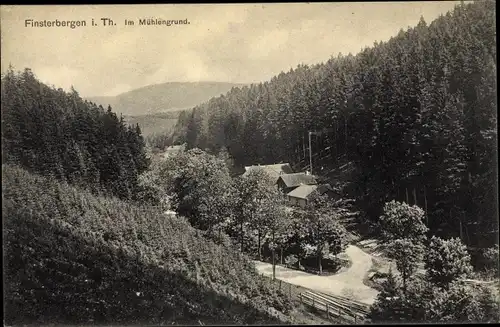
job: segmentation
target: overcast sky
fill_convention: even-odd
[[[147,85],[166,82],[203,81],[215,81],[248,83],[264,81],[301,63],[312,64],[323,62],[339,53],[356,53],[377,41],[386,41],[401,30],[417,24],[422,15],[428,23],[450,10],[457,2],[447,1],[423,2],[273,4],[163,5],[35,6],[1,6],[1,64],[3,73],[10,62],[17,71],[29,67],[42,82],[66,89],[73,85],[82,96],[114,95]],[[87,20],[87,26],[73,29],[66,27],[25,27],[25,19],[42,20]],[[156,26],[138,26],[138,20],[143,18],[189,19],[190,25]],[[100,24],[103,17],[111,18],[117,26],[91,26],[92,17]],[[134,26],[124,26],[124,19],[136,21]]]

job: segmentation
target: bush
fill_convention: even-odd
[[[499,271],[500,257],[498,244],[494,247],[491,247],[483,250],[482,256],[483,266],[485,270],[490,272],[491,275],[498,277]]]
[[[433,236],[430,241],[429,247],[425,259],[425,267],[430,281],[441,287],[447,287],[451,282],[468,277],[472,273],[471,258],[465,245],[457,238],[446,240]]]
[[[287,267],[296,267],[298,263],[298,259],[297,256],[293,255],[290,255],[285,258],[285,263]]]
[[[370,317],[374,323],[386,322],[416,323],[443,322],[494,322],[499,320],[499,305],[498,300],[488,288],[480,286],[467,284],[457,281],[451,283],[447,289],[437,287],[428,281],[418,278],[413,278],[408,281],[406,293],[402,290],[401,283],[393,276],[389,276],[388,281],[383,284],[383,288],[371,308]]]
[[[425,240],[425,234],[428,229],[424,223],[424,211],[417,206],[409,206],[408,204],[395,201],[392,201],[385,204],[384,208],[384,212],[380,218],[380,223],[383,235],[387,240],[391,241],[397,239],[410,239],[420,243]]]
[[[259,277],[251,261],[239,252],[217,245],[200,235],[183,219],[169,218],[148,207],[138,207],[114,198],[99,197],[47,178],[37,177],[17,168],[3,166],[3,199],[5,278],[5,320],[6,324],[89,323],[189,324],[203,322],[240,324],[285,322],[272,317],[266,311],[277,302],[283,314],[293,309],[290,300],[282,298]]]

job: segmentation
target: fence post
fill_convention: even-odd
[[[326,309],[327,317],[330,318],[329,315],[329,307],[327,302],[326,305]]]
[[[283,281],[279,280],[279,290],[281,291],[282,282]]]

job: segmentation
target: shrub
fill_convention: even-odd
[[[173,323],[187,324],[203,322],[242,324],[257,323],[276,323],[281,322],[268,314],[267,309],[278,302],[282,314],[280,319],[288,319],[285,315],[293,308],[288,298],[282,298],[261,279],[250,260],[239,252],[216,244],[200,235],[183,219],[167,218],[158,211],[148,207],[140,207],[112,198],[98,197],[53,180],[32,175],[20,169],[3,166],[3,198],[2,204],[4,224],[5,282],[6,324],[89,323]]]
[[[465,245],[457,238],[446,240],[436,237],[431,238],[425,261],[425,267],[430,281],[441,287],[447,287],[451,282],[468,277],[472,272],[472,267],[470,263],[470,256]]]
[[[385,204],[383,213],[379,222],[381,226],[383,235],[389,241],[397,239],[410,239],[421,242],[425,239],[425,234],[428,229],[425,225],[423,220],[424,218],[424,211],[417,206],[409,206],[409,204],[392,201]]]

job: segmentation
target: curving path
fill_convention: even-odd
[[[336,275],[328,276],[320,276],[280,266],[276,266],[276,278],[282,280],[291,284],[334,295],[345,296],[364,303],[371,305],[374,301],[378,293],[378,291],[363,284],[363,280],[368,271],[372,266],[372,257],[355,245],[349,245],[345,252],[352,263],[351,267],[345,271]],[[254,261],[257,269],[259,273],[272,277],[272,265],[258,261]]]

